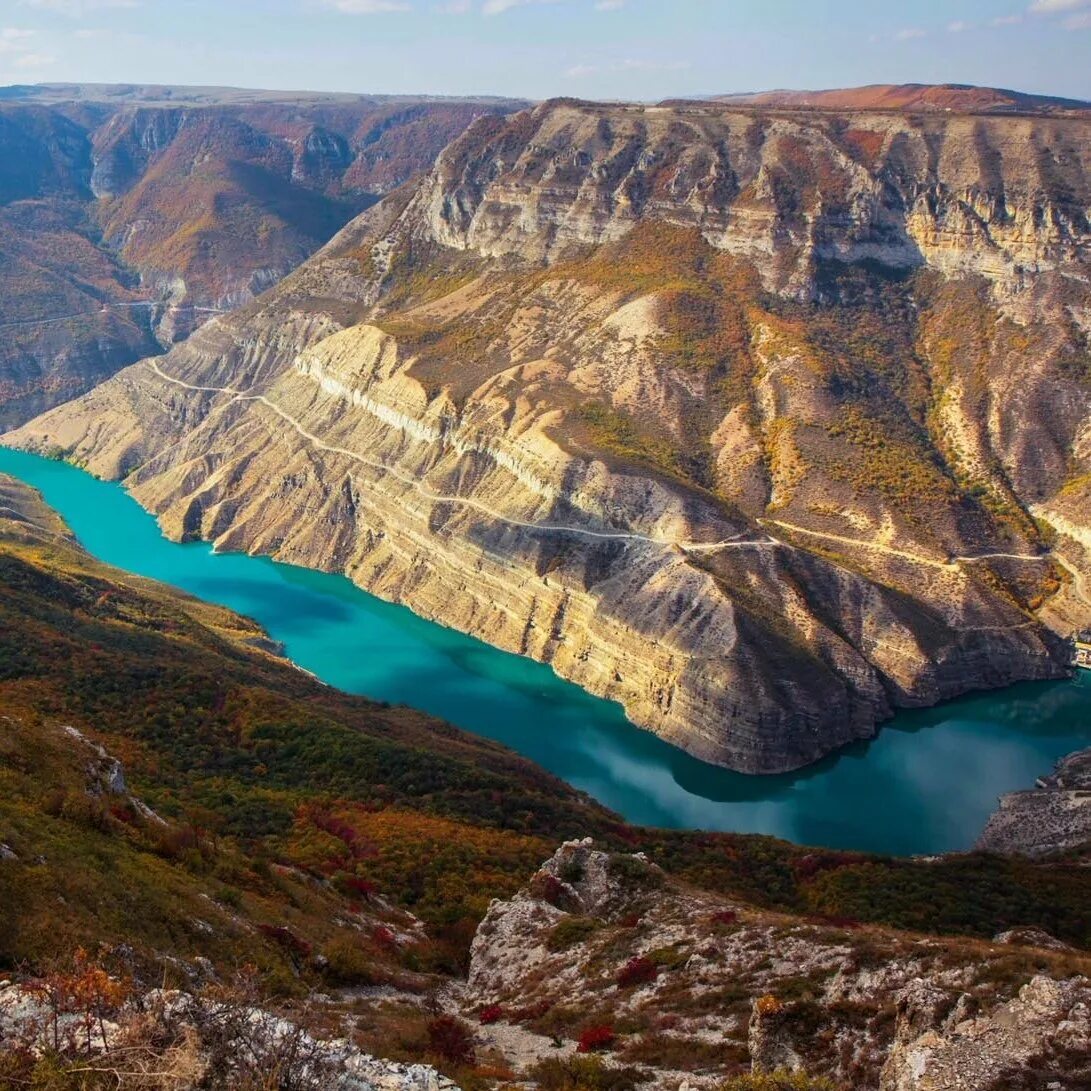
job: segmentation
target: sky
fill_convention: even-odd
[[[497,94],[537,99],[555,96],[633,100],[782,88],[821,88],[892,82],[960,82],[1091,99],[1091,0],[79,0],[0,0],[0,84],[66,81],[195,84],[376,93]]]

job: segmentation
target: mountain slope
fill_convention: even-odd
[[[1018,1068],[1027,1040],[1043,1051],[1038,1068],[1076,1080],[1086,1062],[1086,1020],[1078,1018],[1088,970],[1087,947],[1091,873],[1074,863],[971,855],[909,861],[811,850],[765,838],[632,828],[518,756],[404,708],[389,708],[331,690],[279,658],[253,622],[93,561],[31,489],[0,475],[0,955],[0,1083],[85,1087],[89,1064],[113,1087],[110,1065],[168,1065],[180,1045],[266,1075],[287,1060],[257,1022],[260,1004],[328,1043],[334,1067],[291,1067],[294,1087],[328,1087],[345,1072],[345,1049],[441,1065],[467,1087],[514,1079],[561,1087],[594,1076],[599,1063],[573,1055],[588,1028],[609,1023],[611,1061],[645,1086],[719,1088],[724,1077],[798,1052],[808,1068],[861,1088],[875,1088],[884,1060],[927,1047],[944,1064],[951,1052],[977,1048],[951,1029],[980,1009],[982,1035]],[[476,1069],[435,1027],[440,1012],[460,1023],[479,1056]],[[393,1065],[390,1082],[345,1085],[404,1090],[428,1085]],[[144,1087],[242,1086],[176,1074]],[[893,1005],[917,1004],[929,1003],[898,1032]],[[1010,1033],[1009,1003],[1023,1030]],[[917,1041],[930,1028],[947,1036]]]
[[[744,103],[756,105],[848,110],[935,111],[977,113],[1049,113],[1091,110],[1091,104],[1083,101],[1031,94],[1005,89],[959,84],[878,84],[860,87],[809,91],[783,90],[715,96],[709,101],[718,101],[733,105]]]
[[[356,96],[298,96],[161,88],[9,88],[0,98],[0,423],[7,427],[83,391],[121,367],[185,336],[213,311],[230,309],[268,287],[322,245],[353,215],[430,166],[439,151],[481,113],[504,111],[517,105],[497,100],[444,100]]]
[[[360,584],[419,612],[552,664],[559,673],[624,705],[633,721],[708,760],[755,773],[795,768],[873,730],[893,709],[1062,671],[1056,634],[1088,620],[1084,435],[1091,398],[1086,285],[1089,130],[1086,120],[837,114],[787,117],[713,107],[623,107],[557,102],[506,119],[484,118],[447,149],[426,179],[366,213],[296,274],[244,311],[208,326],[157,364],[144,364],[12,435],[8,442],[61,452],[127,484],[170,532],[347,573]]]

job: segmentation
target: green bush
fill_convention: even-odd
[[[634,1091],[638,1084],[646,1082],[648,1077],[635,1068],[609,1068],[601,1059],[594,1057],[573,1057],[566,1060],[551,1058],[541,1061],[529,1071],[529,1075],[540,1091]]]
[[[600,926],[599,922],[591,918],[576,916],[570,916],[561,920],[551,931],[547,939],[547,947],[552,951],[562,951],[581,943],[597,931]]]

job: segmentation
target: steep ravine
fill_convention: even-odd
[[[1035,614],[1087,612],[1077,586],[1054,577],[1048,546],[1016,504],[1048,499],[1066,485],[1041,458],[1031,486],[1024,439],[1002,450],[997,438],[1060,390],[1056,429],[1080,428],[1089,404],[1084,386],[1053,382],[1055,351],[1031,329],[1018,384],[997,373],[980,392],[981,359],[951,350],[945,284],[982,283],[994,320],[1028,329],[1034,305],[1066,308],[1086,246],[1086,222],[1024,162],[1025,119],[992,119],[984,138],[1007,150],[1004,212],[988,192],[954,200],[968,168],[960,158],[916,159],[914,123],[882,116],[849,119],[889,149],[884,162],[859,163],[827,120],[686,109],[638,111],[559,105],[480,123],[446,152],[415,194],[394,197],[365,214],[286,282],[236,315],[213,322],[157,363],[144,362],[8,437],[7,442],[63,452],[103,476],[121,477],[172,537],[203,536],[219,545],[347,574],[366,589],[502,647],[537,658],[592,692],[620,701],[633,721],[705,759],[754,773],[794,769],[875,728],[895,707],[931,703],[973,689],[1061,673],[1056,640]],[[677,273],[661,287],[629,252],[616,285],[585,256],[658,222],[677,233],[698,222],[711,257],[757,270],[766,287],[745,289],[742,340],[709,365],[671,364],[665,353],[676,317],[691,314]],[[914,358],[831,356],[812,323],[777,303],[820,294],[829,258],[888,262],[898,277],[929,264],[941,284],[905,282],[932,310],[906,320]],[[805,188],[789,203],[780,181],[789,149],[829,175],[824,192]],[[938,432],[959,397],[975,428],[946,441]],[[953,148],[979,123],[957,118],[929,121]],[[683,458],[708,443],[714,470],[700,482]],[[828,213],[833,178],[845,185],[843,212]],[[871,429],[879,403],[902,414]],[[1029,286],[1020,263],[1035,261],[1039,274]],[[893,455],[874,436],[898,438]],[[922,388],[938,407],[925,417]]]

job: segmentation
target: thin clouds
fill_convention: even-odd
[[[16,55],[11,62],[12,67],[22,70],[27,70],[47,67],[56,63],[56,57],[52,54],[29,52]]]
[[[1035,0],[1028,9],[1029,14],[1041,16],[1066,16],[1060,23],[1065,29],[1072,30],[1091,29],[1091,4],[1091,0]]]
[[[1069,12],[1091,7],[1091,0],[1034,0],[1029,9],[1033,14],[1052,14]]]
[[[918,39],[926,37],[926,31],[920,28],[912,27],[914,28],[904,28],[897,31],[894,36],[897,41],[904,41]]]
[[[535,6],[558,4],[564,0],[479,0],[437,0],[424,8],[434,14],[459,16],[477,13],[486,17],[498,16],[517,9]],[[357,15],[383,14],[416,11],[416,6],[408,0],[314,0],[322,6],[344,14]],[[610,12],[624,10],[628,0],[594,0],[592,6],[596,11]],[[47,5],[54,4],[78,4],[87,0],[24,0],[24,2]],[[90,3],[134,3],[138,0],[89,0]]]
[[[111,9],[132,9],[140,6],[140,0],[20,0],[23,6],[43,11],[53,12],[75,18],[81,18],[94,12]]]
[[[495,16],[517,8],[537,4],[554,2],[552,0],[484,0],[481,11],[484,16]]]
[[[27,55],[34,49],[32,43],[35,31],[21,28],[5,27],[0,29],[0,54],[9,55]]]
[[[0,28],[0,57],[7,68],[23,71],[46,67],[55,63],[56,58],[35,48],[36,32],[29,29],[14,27]]]
[[[381,14],[405,12],[412,10],[410,5],[402,0],[323,0],[326,6],[344,14],[359,15]]]

